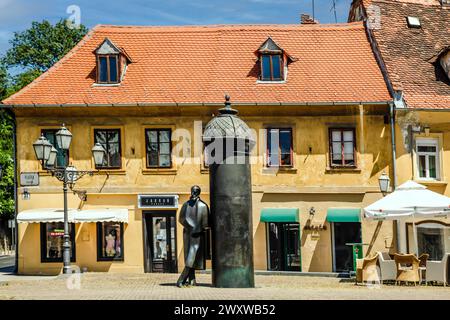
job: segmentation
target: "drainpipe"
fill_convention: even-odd
[[[396,155],[396,146],[395,123],[395,119],[394,102],[390,102],[389,104],[390,110],[390,115],[391,137],[392,157],[393,179],[393,183],[392,188],[393,192],[396,189],[397,185],[397,178]],[[395,220],[394,220],[396,232],[396,251],[400,253],[400,226],[399,221]]]
[[[18,273],[19,254],[18,235],[18,225],[17,221],[18,207],[18,196],[17,191],[18,183],[17,174],[18,170],[17,163],[17,147],[16,124],[16,118],[14,112],[9,108],[4,110],[11,116],[12,120],[13,132],[13,155],[14,177],[14,197],[15,209],[14,216],[15,230],[14,234],[15,254],[15,262],[14,273]]]

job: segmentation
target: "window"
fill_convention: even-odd
[[[269,128],[267,136],[267,163],[268,167],[292,167],[293,163],[292,131],[292,128]]]
[[[147,161],[147,168],[168,168],[172,167],[171,152],[171,129],[146,129],[145,132],[146,137]]]
[[[116,260],[123,261],[124,257],[123,250],[123,223],[113,222],[97,222],[97,242],[98,248],[97,252],[98,256],[98,261],[107,261]]]
[[[448,48],[446,52],[442,55],[440,59],[440,63],[443,69],[449,80],[450,80],[450,48]]]
[[[340,167],[347,166],[352,167],[356,166],[356,157],[355,153],[356,149],[355,136],[355,130],[352,128],[329,128],[330,150],[330,163],[332,167]]]
[[[64,227],[64,223],[60,222],[56,223],[41,223],[41,262],[63,262],[63,243]],[[69,224],[69,231],[71,246],[71,261],[75,263],[75,227],[73,224]]]
[[[407,233],[406,237],[407,241],[407,252],[416,252],[420,255],[425,253],[430,255],[429,256],[428,260],[435,261],[439,261],[443,258],[444,254],[450,250],[450,225],[444,223],[436,220],[428,220],[417,223],[415,226],[411,223],[406,223]],[[414,232],[414,227],[416,228],[416,232]],[[416,238],[417,240],[417,248],[416,245]]]
[[[416,149],[418,165],[418,174],[419,178],[424,179],[439,179],[439,163],[438,140],[436,139],[416,139]]]
[[[104,83],[108,84],[113,83],[118,83],[119,77],[119,56],[115,54],[113,55],[98,55],[97,58],[98,59],[97,64],[98,70],[97,74],[98,78],[98,83]]]
[[[121,144],[120,129],[94,129],[94,143],[100,143],[106,151],[105,163],[101,168],[121,169]]]
[[[262,54],[261,57],[261,80],[266,81],[278,81],[283,80],[283,60],[281,54],[272,55],[268,54]]]
[[[69,162],[69,151],[67,151],[67,158],[65,155],[64,151],[61,149],[59,147],[56,140],[56,134],[59,129],[43,129],[41,132],[45,137],[57,150],[57,157],[55,162],[55,166],[58,168],[68,166]],[[46,169],[51,167],[46,165]]]

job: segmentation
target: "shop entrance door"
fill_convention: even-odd
[[[145,272],[166,273],[177,273],[176,244],[176,211],[145,211],[143,215],[144,224],[145,266]]]
[[[334,272],[348,272],[353,271],[354,266],[353,255],[353,247],[346,244],[353,243],[361,243],[361,223],[357,222],[333,222],[333,232],[334,250],[333,254],[334,266]]]
[[[268,230],[268,251],[269,258],[268,269],[275,271],[301,271],[300,244],[300,231],[298,223],[280,223],[270,222],[267,224]]]

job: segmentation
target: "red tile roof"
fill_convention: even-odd
[[[233,103],[286,103],[383,102],[391,99],[367,38],[363,24],[358,22],[347,24],[325,25],[242,25],[159,27],[96,26],[71,52],[48,71],[27,87],[4,101],[8,105],[115,104],[158,103],[222,103],[224,93],[230,93]],[[111,87],[94,86],[96,65],[94,51],[106,37],[125,50],[133,62],[129,64],[121,86]],[[296,60],[289,65],[286,84],[257,84],[258,68],[255,52],[269,36]]]
[[[450,47],[450,5],[441,6],[440,0],[362,0],[363,4],[367,9],[369,5],[377,6],[381,13],[381,28],[374,28],[373,33],[386,67],[389,78],[394,90],[402,91],[408,108],[425,109],[450,109],[450,82],[439,63],[433,63],[433,58],[445,48]],[[421,22],[421,28],[408,28],[406,16],[418,17]],[[369,13],[376,13],[376,10],[365,10]]]

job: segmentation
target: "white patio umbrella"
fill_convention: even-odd
[[[392,193],[370,205],[364,209],[364,217],[368,219],[383,220],[397,220],[409,217],[440,217],[450,215],[450,198],[429,190],[424,186],[413,181],[407,181],[399,187]],[[414,221],[413,224],[414,239],[417,247],[417,238]]]

